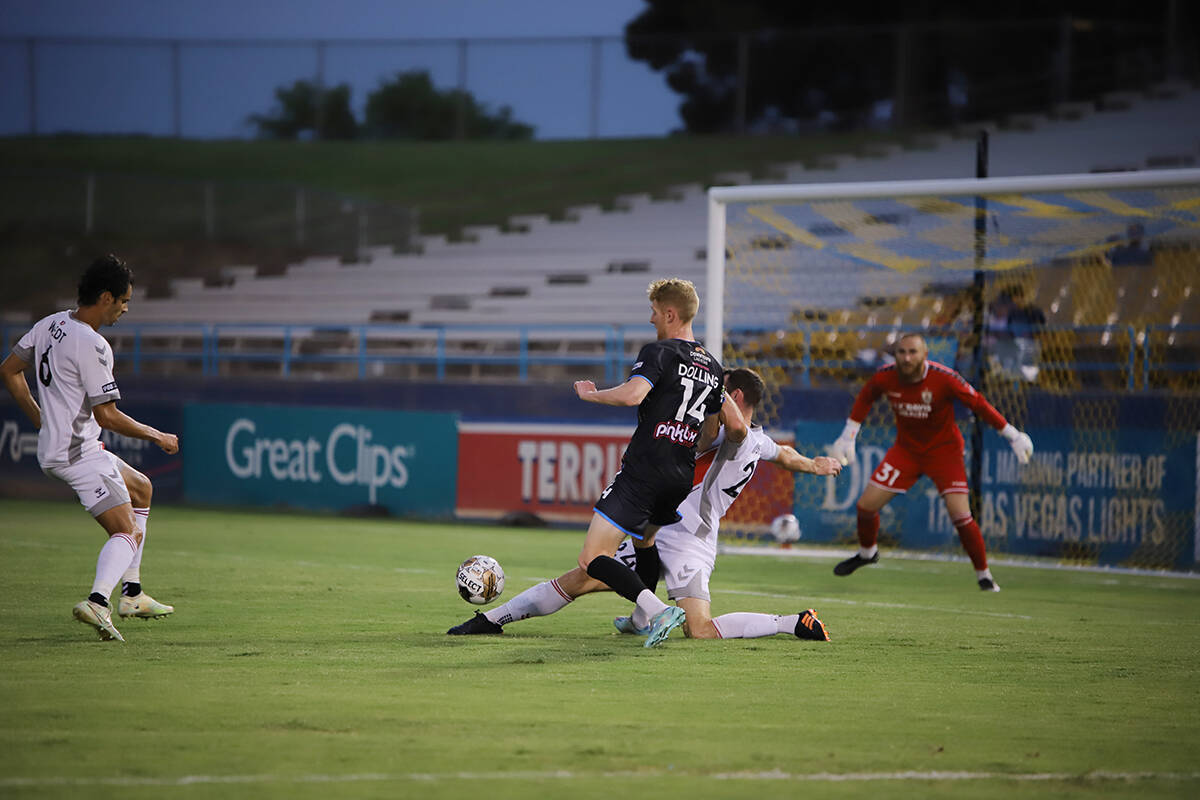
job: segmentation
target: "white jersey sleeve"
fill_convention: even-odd
[[[753,476],[761,459],[774,459],[778,453],[778,445],[759,427],[752,427],[743,441],[738,444],[719,436],[715,446],[699,457],[697,475],[703,472],[679,510],[683,520],[660,530],[658,536],[671,536],[681,532],[705,541],[715,550],[720,521]]]

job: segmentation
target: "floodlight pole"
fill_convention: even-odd
[[[974,336],[972,371],[972,384],[978,388],[984,375],[983,360],[985,356],[984,339],[985,309],[985,274],[984,267],[987,254],[987,197],[978,193],[975,197],[975,222],[973,304],[974,308],[973,330]],[[972,435],[972,455],[970,467],[971,475],[969,490],[970,503],[977,518],[982,514],[982,502],[983,424],[978,414],[974,416]],[[976,179],[988,178],[988,131],[981,130],[977,139],[976,156]]]

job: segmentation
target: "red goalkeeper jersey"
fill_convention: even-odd
[[[849,417],[862,424],[878,396],[886,394],[893,411],[898,432],[896,444],[913,453],[921,453],[953,443],[962,451],[965,442],[954,420],[953,401],[955,397],[984,421],[999,430],[1007,424],[1005,418],[957,372],[939,363],[926,360],[923,377],[915,383],[902,383],[894,364],[879,369],[860,390]]]

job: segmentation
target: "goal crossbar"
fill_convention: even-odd
[[[1069,192],[1085,190],[1117,190],[1165,187],[1200,184],[1200,169],[1175,169],[1116,173],[1074,174],[981,178],[800,184],[724,186],[709,188],[708,193],[708,215],[705,314],[705,342],[710,351],[720,355],[724,344],[725,236],[727,204],[753,202],[801,202],[817,200],[848,200],[899,197],[932,196],[982,196],[1042,192]]]

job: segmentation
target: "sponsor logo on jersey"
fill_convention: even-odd
[[[711,387],[716,388],[720,383],[719,377],[707,370],[707,369],[693,365],[678,364],[678,374],[680,377],[687,378],[701,382]]]
[[[633,365],[632,370],[636,370],[643,366],[644,362],[642,361],[638,361]]]
[[[103,345],[94,345],[94,349],[98,354],[102,355],[106,354],[107,348]]]
[[[891,403],[896,414],[900,416],[909,418],[926,419],[931,415],[932,409],[931,405],[927,403],[900,402],[899,401]]]
[[[700,347],[696,347],[692,353],[692,357],[693,361],[704,364],[711,364],[712,359],[704,349]]]
[[[104,384],[101,388],[101,392],[102,394],[117,390],[117,383],[115,381]]]
[[[653,438],[667,438],[674,443],[690,447],[694,446],[699,434],[699,430],[694,430],[685,423],[677,421],[661,422],[656,425]]]

